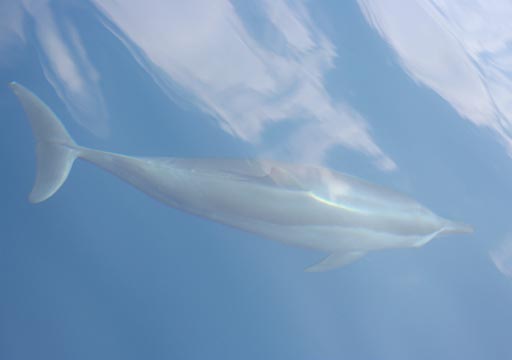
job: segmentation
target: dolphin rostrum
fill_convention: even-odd
[[[29,198],[32,203],[42,202],[52,196],[65,181],[75,159],[80,158],[96,165],[117,176],[152,197],[172,207],[272,239],[286,243],[324,251],[331,254],[317,264],[310,267],[306,271],[323,271],[346,265],[362,257],[370,251],[392,248],[420,247],[440,234],[472,232],[470,226],[451,221],[438,216],[412,199],[398,193],[350,176],[321,167],[289,164],[272,161],[256,160],[153,158],[127,156],[85,148],[76,144],[53,112],[33,93],[18,83],[12,82],[10,86],[19,99],[29,119],[36,140],[37,172],[35,184]]]

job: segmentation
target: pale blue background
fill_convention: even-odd
[[[326,87],[334,99],[343,99],[360,112],[371,126],[374,139],[399,166],[395,172],[382,172],[365,156],[340,147],[329,155],[329,166],[405,192],[440,214],[472,224],[477,231],[471,235],[443,237],[422,248],[375,253],[344,269],[315,275],[301,271],[324,255],[278,244],[165,207],[108,174],[88,164],[77,162],[63,188],[49,201],[34,206],[26,200],[33,182],[35,165],[33,140],[22,109],[6,84],[14,79],[40,95],[61,117],[78,144],[129,154],[163,156],[214,156],[247,157],[256,152],[253,147],[221,130],[206,112],[169,99],[115,37],[98,22],[91,6],[53,5],[56,13],[69,12],[67,19],[73,19],[102,78],[101,85],[109,112],[110,137],[98,138],[76,124],[42,73],[31,21],[26,22],[28,45],[17,50],[13,61],[0,67],[0,150],[1,176],[0,200],[0,359],[126,359],[506,359],[512,357],[512,280],[498,273],[487,252],[510,231],[511,159],[493,136],[462,119],[437,93],[414,82],[400,67],[391,49],[365,21],[356,2],[321,1],[307,4],[313,20],[318,22],[340,53],[326,79]],[[258,17],[238,2],[246,17],[257,26]],[[280,139],[278,134],[265,140],[270,145]]]

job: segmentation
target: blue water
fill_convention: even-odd
[[[106,0],[71,2],[57,0],[46,3],[14,2],[0,4],[0,124],[1,201],[0,212],[0,359],[484,359],[511,358],[512,279],[498,270],[488,253],[507,240],[510,229],[512,161],[507,152],[507,131],[498,132],[496,122],[509,123],[502,94],[508,89],[508,77],[493,76],[482,54],[502,60],[507,49],[485,51],[485,31],[452,33],[467,51],[454,52],[451,40],[426,42],[419,25],[436,26],[434,10],[445,15],[442,21],[456,29],[472,13],[462,5],[450,12],[432,0],[426,2],[429,13],[379,1],[339,2],[261,1],[122,2],[118,7]],[[372,253],[350,266],[324,273],[302,272],[325,255],[276,243],[166,207],[89,163],[77,162],[64,186],[48,201],[34,205],[26,201],[35,177],[34,143],[26,117],[7,84],[13,79],[28,87],[54,109],[79,144],[132,155],[191,157],[262,157],[321,164],[406,193],[443,216],[473,224],[475,234],[441,237],[421,248]],[[451,63],[462,53],[483,64],[454,69]],[[472,35],[481,40],[479,54],[469,52]],[[504,27],[492,39],[512,37]],[[506,65],[494,70],[508,76]],[[400,34],[407,34],[414,40],[405,41]],[[373,24],[363,10],[374,15]]]

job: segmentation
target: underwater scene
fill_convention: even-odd
[[[512,358],[512,84],[512,5],[509,1],[375,0],[334,1],[278,0],[124,0],[8,0],[0,3],[0,160],[2,164],[0,222],[0,360],[61,359],[505,359]]]

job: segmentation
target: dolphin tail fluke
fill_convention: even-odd
[[[61,186],[65,182],[73,163],[81,150],[72,139],[60,121],[50,108],[45,104],[33,93],[18,83],[11,82],[10,87],[18,98],[22,105],[29,119],[36,142],[37,171],[35,183],[31,193],[29,197],[29,201],[36,203],[44,201],[53,195]]]

